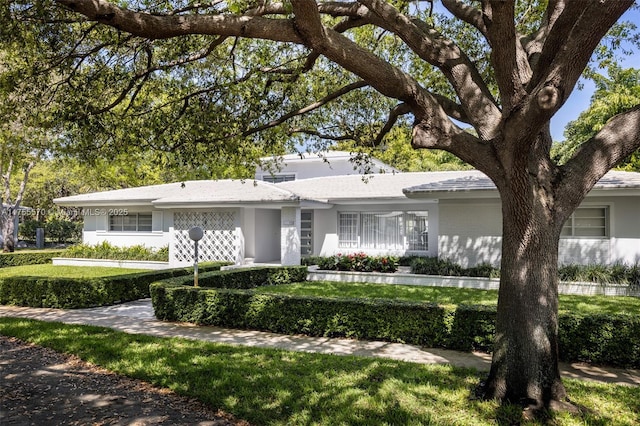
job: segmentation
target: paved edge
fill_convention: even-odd
[[[491,363],[491,354],[475,352],[470,353],[434,348],[422,348],[414,345],[376,341],[367,341],[337,338],[313,337],[298,335],[286,335],[250,330],[242,330],[160,321],[155,318],[150,298],[118,305],[95,308],[72,310],[7,306],[0,305],[0,317],[30,318],[43,321],[102,326],[133,334],[144,334],[160,337],[178,337],[233,345],[269,348],[315,353],[385,358],[410,362],[428,364],[449,364],[455,366],[475,369],[479,371],[488,371]],[[560,363],[562,377],[599,382],[635,386],[640,385],[640,370],[596,366],[583,363]]]

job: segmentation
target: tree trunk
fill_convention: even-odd
[[[3,248],[3,252],[14,252],[15,248],[15,241],[14,237],[15,225],[14,221],[15,219],[15,213],[13,207],[7,207],[2,209],[2,226]]]
[[[495,343],[491,369],[484,390],[485,397],[518,404],[536,410],[550,406],[552,401],[565,401],[566,392],[561,380],[558,365],[558,247],[562,224],[552,212],[552,204],[545,191],[536,191],[530,187],[526,189],[501,191],[503,210],[503,232],[501,274],[497,314]]]

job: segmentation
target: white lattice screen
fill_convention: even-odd
[[[194,242],[189,238],[188,231],[192,226],[200,226],[204,231],[204,235],[198,246],[198,261],[225,260],[235,262],[238,245],[237,235],[235,231],[235,212],[222,211],[220,212],[174,212],[174,244],[173,257],[177,262],[194,262]]]

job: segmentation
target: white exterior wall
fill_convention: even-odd
[[[471,266],[485,262],[498,266],[501,256],[501,241],[502,229],[501,206],[499,200],[440,200],[440,222],[438,244],[439,258],[448,259],[465,267]]]
[[[284,207],[281,211],[281,232],[280,239],[281,255],[280,257],[282,265],[299,265],[301,260],[300,228],[301,222],[301,213],[300,208],[292,207]]]
[[[241,231],[244,241],[244,254],[245,260],[254,259],[256,251],[256,241],[255,237],[256,231],[256,209],[252,208],[243,208],[241,211]]]
[[[585,264],[606,264],[625,263],[631,265],[640,262],[640,197],[588,197],[581,206],[607,206],[609,210],[609,238],[586,238],[560,239],[560,264],[576,263]]]
[[[345,248],[339,247],[338,230],[338,212],[375,212],[398,211],[428,211],[428,252],[420,252],[420,255],[433,257],[438,255],[439,209],[438,203],[422,203],[371,204],[363,205],[340,205],[327,210],[320,209],[314,211],[314,255],[326,256],[358,252],[362,252],[372,255],[395,255],[400,256],[413,253],[402,250],[388,250],[365,248]]]
[[[498,266],[501,258],[501,240],[502,230],[501,207],[499,200],[440,200],[440,217],[439,256],[468,267],[484,262]],[[582,203],[582,207],[595,206],[607,206],[609,210],[609,238],[561,238],[559,246],[559,264],[610,264],[619,263],[634,264],[640,261],[640,199],[636,197],[589,197]]]
[[[124,247],[136,245],[143,245],[150,248],[158,249],[164,247],[169,246],[171,239],[171,230],[173,226],[173,213],[155,209],[135,209],[127,208],[128,213],[147,213],[151,212],[153,217],[152,232],[109,232],[109,217],[108,212],[111,208],[101,208],[99,209],[82,209],[88,214],[84,214],[83,243],[90,245],[95,245],[106,241],[115,246]]]
[[[255,214],[255,256],[254,261],[259,263],[274,262],[279,262],[281,253],[280,210],[270,209],[256,209]]]

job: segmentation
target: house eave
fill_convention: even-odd
[[[238,208],[249,207],[254,208],[279,209],[285,207],[299,207],[301,202],[297,200],[281,201],[266,200],[246,201],[240,202],[236,200],[232,201],[222,201],[194,202],[190,201],[160,202],[153,202],[152,205],[159,209],[199,209],[222,208]]]
[[[439,191],[422,191],[418,190],[412,191],[403,190],[406,197],[410,199],[460,199],[483,198],[489,199],[494,198],[499,198],[499,194],[497,190],[493,189],[487,189],[485,190],[461,190]]]
[[[152,206],[154,199],[120,200],[71,200],[67,201],[63,199],[54,199],[53,202],[57,205],[64,207],[116,207],[147,207]]]

